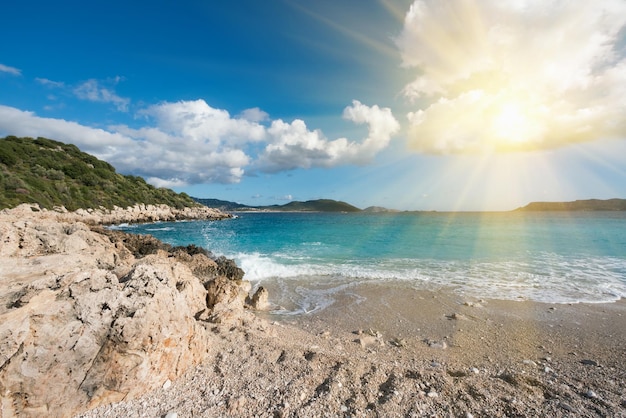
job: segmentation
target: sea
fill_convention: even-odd
[[[327,213],[243,212],[228,220],[116,225],[112,228],[139,234],[149,234],[174,246],[194,244],[206,248],[215,256],[225,256],[236,261],[255,288],[261,286],[271,289],[270,298],[278,314],[295,315],[319,311],[334,303],[336,294],[364,284],[372,284],[428,290],[448,290],[468,298],[483,299],[528,300],[553,303],[608,303],[626,297],[626,212],[512,212],[457,213],[427,212],[375,213]]]

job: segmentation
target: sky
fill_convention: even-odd
[[[380,206],[403,210],[511,210],[533,201],[626,198],[626,0],[331,0],[135,1],[25,1],[3,4],[0,50],[0,135],[45,137],[69,143],[112,164],[118,172],[142,176],[152,184],[203,198],[217,198],[255,206],[325,198],[342,200],[361,208]]]

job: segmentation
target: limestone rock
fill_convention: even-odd
[[[258,310],[266,310],[270,309],[271,305],[269,302],[269,292],[264,287],[260,286],[250,299],[249,297],[248,303],[253,309]]]
[[[242,280],[243,272],[229,260],[211,260],[208,252],[191,248],[173,249],[153,239],[135,237],[125,234],[107,234],[102,230],[92,230],[87,223],[113,219],[111,214],[102,216],[103,209],[73,212],[40,210],[34,206],[22,205],[15,209],[2,211],[0,215],[0,409],[2,417],[69,416],[99,405],[136,397],[181,375],[185,370],[201,361],[214,337],[203,319],[209,317],[213,322],[238,321],[245,317],[244,302],[250,288],[249,283]],[[146,206],[125,211],[118,209],[111,211],[117,219],[181,215],[170,210]]]

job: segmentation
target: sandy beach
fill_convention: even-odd
[[[469,300],[448,291],[421,291],[377,285],[349,289],[334,305],[318,313],[291,317],[262,314],[241,326],[213,327],[214,340],[206,360],[179,379],[138,399],[92,410],[81,417],[140,416],[234,416],[256,417],[381,416],[475,417],[546,416],[565,417],[626,416],[626,303],[556,305],[528,302],[485,300]]]

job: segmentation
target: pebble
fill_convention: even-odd
[[[394,338],[394,339],[389,342],[394,346],[399,347],[403,347],[407,346],[407,341],[401,338]]]
[[[430,348],[440,349],[444,350],[448,348],[448,344],[444,341],[439,342],[435,341],[429,341],[428,344]]]
[[[341,409],[341,412],[346,412],[348,411],[348,407],[344,405],[342,405],[340,409]]]
[[[586,397],[591,399],[595,399],[599,397],[598,396],[593,390],[588,390],[585,394]]]
[[[378,331],[371,328],[369,328],[365,333],[376,338],[382,338],[382,334]]]
[[[165,381],[163,385],[163,389],[166,390],[170,388],[172,384],[172,383],[169,379]]]
[[[178,418],[178,414],[175,412],[171,411],[167,413],[164,418]]]
[[[435,398],[439,397],[439,394],[435,391],[430,391],[429,393],[428,391],[427,397],[431,398]]]
[[[480,372],[478,368],[472,367],[470,370],[471,372],[475,374],[479,374]]]
[[[588,359],[584,359],[579,362],[585,365],[596,366],[598,366],[598,363],[596,361]]]
[[[535,366],[537,365],[533,360],[527,359],[525,360],[523,360],[523,364],[529,365],[531,366]]]

